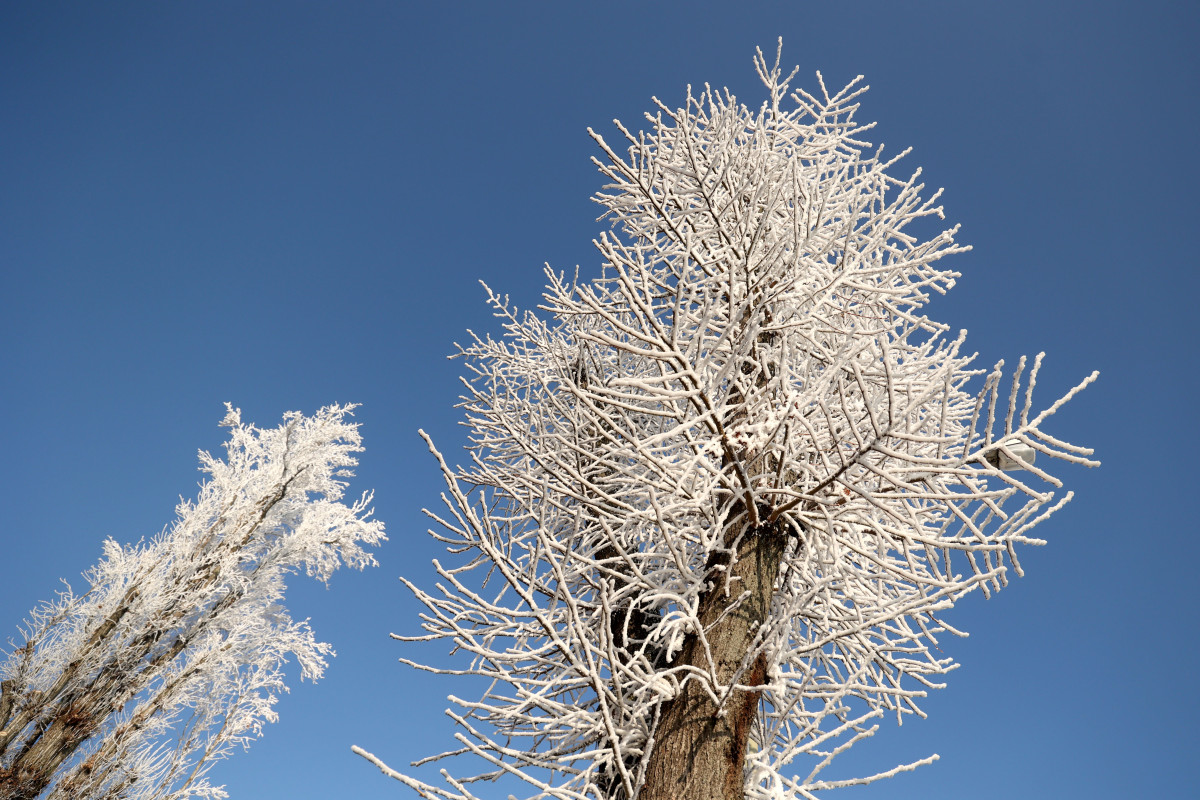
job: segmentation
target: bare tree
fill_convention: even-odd
[[[289,657],[298,660],[303,678],[320,678],[332,648],[317,641],[307,623],[293,621],[282,604],[285,575],[301,569],[324,582],[343,562],[358,569],[376,562],[362,547],[384,540],[383,523],[369,519],[369,493],[350,506],[340,502],[362,441],[356,426],[344,420],[355,406],[329,406],[310,418],[291,411],[278,429],[262,430],[240,422],[240,411],[230,408],[222,424],[232,429],[225,462],[201,451],[201,469],[210,475],[194,502],[180,502],[176,523],[152,540],[128,547],[106,540],[103,558],[86,576],[91,588],[79,595],[67,589],[32,613],[22,642],[0,666],[0,798],[219,798],[227,795],[205,778],[211,766],[237,746],[247,746],[276,715],[272,708],[278,693],[287,690],[283,668]]]
[[[464,401],[471,438],[469,465],[452,469],[433,448],[447,486],[435,534],[460,561],[435,567],[442,581],[433,590],[407,584],[427,609],[418,641],[445,640],[469,660],[459,672],[493,681],[478,701],[454,699],[459,747],[430,759],[474,755],[485,771],[435,786],[395,771],[364,750],[356,751],[426,798],[475,798],[474,782],[516,775],[540,798],[795,798],[843,785],[868,783],[934,760],[936,756],[852,781],[823,781],[819,775],[835,756],[876,731],[878,717],[922,714],[918,702],[954,665],[936,645],[955,630],[939,616],[967,592],[999,590],[1034,527],[1070,499],[1044,465],[1047,458],[1091,465],[1090,451],[1058,440],[1042,427],[1094,374],[1040,413],[1031,404],[1042,356],[1019,364],[1006,391],[1000,369],[975,370],[963,339],[922,313],[932,294],[946,292],[956,277],[940,260],[963,251],[952,228],[924,240],[916,233],[943,213],[917,179],[889,175],[898,160],[869,147],[855,115],[864,87],[857,80],[838,93],[789,91],[790,79],[759,53],[755,63],[769,98],[754,112],[727,93],[706,89],[676,110],[659,103],[646,133],[627,131],[624,156],[593,132],[605,158],[595,161],[609,183],[596,198],[614,225],[596,241],[605,269],[591,282],[548,273],[543,316],[519,312],[488,290],[506,333],[500,340],[476,337],[460,353],[471,372]]]

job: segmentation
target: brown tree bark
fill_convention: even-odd
[[[749,735],[761,692],[753,689],[766,683],[767,660],[760,654],[737,679],[738,684],[749,688],[734,690],[720,709],[695,675],[688,678],[679,694],[663,705],[639,800],[741,800],[745,792],[744,768]],[[782,523],[765,523],[754,528],[743,522],[740,538],[730,543],[737,549],[734,564],[711,564],[713,585],[701,599],[699,618],[703,624],[718,682],[726,686],[732,684],[764,621],[768,619],[773,590],[789,535]],[[695,633],[689,635],[672,666],[691,665],[707,671],[710,662],[703,643]],[[728,593],[724,575],[729,570]]]
[[[82,700],[73,702],[65,702],[47,727],[28,749],[19,755],[10,774],[0,776],[0,798],[7,800],[34,800],[50,783],[61,764],[73,755],[80,745],[92,735],[103,715],[91,707],[91,703]]]

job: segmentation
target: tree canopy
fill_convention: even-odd
[[[953,226],[936,233],[939,192],[925,197],[919,171],[897,178],[900,154],[889,157],[864,139],[871,126],[855,119],[865,87],[859,79],[837,92],[791,90],[792,78],[758,53],[755,64],[768,96],[756,109],[708,86],[675,109],[659,102],[642,133],[620,126],[624,152],[593,132],[606,185],[596,197],[612,227],[594,242],[604,265],[594,279],[550,271],[541,313],[521,312],[489,290],[504,336],[476,336],[459,351],[468,371],[462,403],[470,433],[469,461],[454,468],[430,445],[445,479],[445,511],[430,512],[454,562],[434,562],[441,581],[432,589],[405,581],[426,608],[418,641],[447,641],[464,661],[454,673],[491,679],[481,698],[453,700],[458,746],[431,759],[476,756],[484,772],[448,773],[442,788],[391,769],[367,751],[358,751],[426,798],[476,798],[475,782],[516,775],[537,798],[792,798],[893,775],[937,756],[850,781],[822,779],[833,757],[875,732],[880,717],[922,714],[920,701],[955,665],[940,646],[956,630],[941,615],[969,591],[998,591],[1020,567],[1019,547],[1041,543],[1030,531],[1070,499],[1046,462],[1094,463],[1090,450],[1057,439],[1043,426],[1095,373],[1042,411],[1032,401],[1043,356],[1020,360],[1011,377],[975,366],[964,337],[925,315],[926,305],[959,277],[942,260],[964,251]]]

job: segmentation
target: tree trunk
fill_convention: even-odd
[[[745,793],[744,767],[751,723],[755,719],[760,692],[752,688],[734,690],[719,708],[696,676],[689,677],[678,696],[663,704],[639,800],[741,800]],[[727,556],[723,561],[731,573],[727,588],[720,562],[711,565],[712,588],[702,596],[698,616],[705,629],[718,683],[727,686],[732,684],[764,621],[768,618],[773,590],[789,535],[783,523],[769,523],[746,529],[745,515],[739,515],[744,532],[736,545],[737,560],[730,569]],[[691,665],[708,672],[709,660],[699,636],[691,633],[671,666]],[[766,683],[767,661],[761,653],[737,679],[738,686],[757,687]]]
[[[6,800],[34,800],[52,781],[58,768],[94,733],[96,716],[83,708],[71,704],[53,720],[48,728],[28,751],[20,756],[10,775],[6,777],[9,785],[5,785],[5,781],[0,781],[0,796]]]

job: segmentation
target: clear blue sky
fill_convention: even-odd
[[[11,631],[29,608],[95,562],[104,536],[132,542],[167,525],[178,497],[195,493],[197,448],[217,449],[224,400],[261,425],[335,401],[358,401],[367,448],[354,489],[374,488],[391,537],[372,572],[337,574],[329,592],[296,578],[288,606],[340,652],[322,683],[297,685],[261,741],[214,773],[236,798],[404,797],[406,790],[348,751],[356,743],[399,765],[451,744],[444,695],[472,690],[396,664],[406,649],[386,634],[416,631],[415,609],[396,576],[430,584],[435,549],[418,509],[437,503],[438,479],[415,431],[423,426],[451,453],[461,443],[452,344],[466,328],[493,329],[477,279],[531,306],[540,295],[541,265],[596,270],[593,148],[584,128],[610,132],[614,116],[636,126],[652,95],[677,105],[688,83],[727,85],[752,105],[761,101],[751,66],[752,49],[784,37],[784,57],[811,87],[818,68],[837,87],[861,72],[871,86],[862,110],[891,150],[907,147],[975,252],[958,259],[960,285],[932,308],[934,317],[966,329],[984,364],[1047,350],[1043,400],[1098,368],[1102,379],[1060,414],[1056,434],[1095,447],[1104,467],[1066,471],[1078,499],[1039,531],[1051,544],[1022,558],[1028,574],[990,602],[972,596],[951,618],[973,635],[946,648],[964,665],[926,705],[930,720],[886,728],[847,759],[842,772],[871,772],[938,751],[941,762],[845,798],[1191,797],[1197,781],[1197,546],[1196,297],[1198,5],[1184,2],[939,2],[257,3],[6,3],[0,6],[0,521],[0,629]]]

